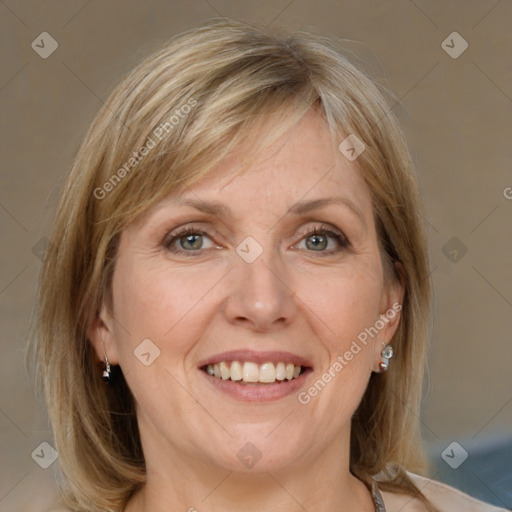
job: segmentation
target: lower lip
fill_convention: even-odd
[[[312,371],[308,369],[298,377],[288,381],[286,380],[279,383],[268,384],[260,383],[240,384],[234,381],[221,379],[208,374],[204,371],[200,370],[207,380],[217,389],[238,400],[250,402],[263,402],[279,400],[296,392],[304,384],[305,380]]]

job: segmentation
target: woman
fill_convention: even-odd
[[[377,86],[343,56],[336,43],[307,34],[276,35],[230,20],[212,20],[171,40],[160,52],[145,60],[117,87],[94,121],[65,183],[50,246],[41,274],[36,356],[63,475],[64,510],[137,512],[230,510],[337,511],[483,511],[498,510],[418,474],[424,467],[418,424],[418,407],[428,331],[430,296],[429,267],[417,184],[403,135]]]

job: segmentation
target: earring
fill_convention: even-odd
[[[389,361],[393,356],[393,349],[391,345],[386,345],[383,343],[384,347],[381,353],[382,360],[379,364],[380,372],[384,373],[388,370],[389,366]]]
[[[106,368],[103,372],[102,377],[104,381],[108,384],[112,383],[111,382],[111,370],[107,355],[106,356],[106,351],[105,354],[105,362]]]

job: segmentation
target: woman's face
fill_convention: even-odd
[[[385,289],[369,189],[351,161],[332,149],[329,131],[320,118],[311,112],[265,156],[240,175],[233,174],[243,155],[235,153],[204,180],[178,195],[170,196],[146,212],[122,232],[113,281],[113,306],[112,317],[103,309],[90,334],[99,358],[103,358],[102,335],[111,365],[119,363],[136,400],[138,421],[147,464],[182,461],[239,471],[284,469],[312,463],[322,451],[336,446],[347,453],[351,418],[364,394],[371,372],[377,370],[383,343],[390,341],[399,321],[396,305],[403,297],[401,288]]]

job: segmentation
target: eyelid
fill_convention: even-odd
[[[340,251],[340,250],[347,249],[351,244],[349,240],[345,234],[340,230],[334,226],[327,224],[321,223],[313,228],[306,228],[302,230],[299,234],[301,238],[296,245],[301,242],[306,238],[315,234],[323,235],[324,234],[330,238],[334,238],[341,248],[338,249],[323,251],[318,251],[318,255],[323,253],[325,255],[334,254]],[[316,251],[308,251],[313,253]]]
[[[173,241],[189,234],[197,234],[205,236],[205,235],[211,238],[221,238],[220,234],[212,228],[206,228],[194,225],[186,225],[172,230],[165,235],[162,241],[162,245],[168,248]]]
[[[348,239],[343,232],[334,226],[320,222],[318,225],[311,228],[303,228],[299,233],[299,235],[304,236],[314,234],[315,231],[320,232],[324,232],[331,233],[340,237],[348,243]]]
[[[193,250],[175,249],[170,247],[179,239],[189,234],[193,234],[208,237],[218,250],[219,247],[214,240],[214,238],[222,238],[220,234],[214,229],[210,227],[202,227],[190,224],[174,229],[165,235],[162,244],[167,250],[176,254],[199,255],[210,248]],[[320,222],[313,227],[302,228],[298,233],[300,239],[291,247],[295,247],[307,238],[316,234],[323,235],[334,239],[340,247],[333,249],[324,251],[306,251],[314,253],[318,252],[318,255],[330,255],[338,253],[347,248],[351,245],[350,241],[342,231],[336,227],[332,225]]]

